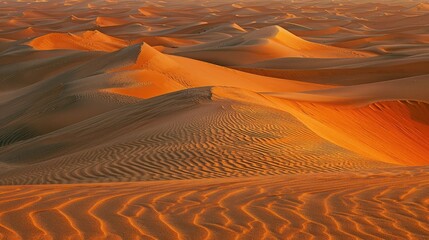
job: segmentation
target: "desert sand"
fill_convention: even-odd
[[[200,1],[45,0],[41,1],[4,1],[0,3],[0,173],[0,239],[425,239],[429,237],[429,3],[414,0],[356,1],[269,0],[229,1],[224,0]]]

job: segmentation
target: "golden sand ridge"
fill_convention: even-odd
[[[0,2],[0,166],[0,239],[345,239],[429,239],[429,4],[415,0],[357,1],[270,0],[228,1],[169,1],[78,0],[10,1]]]

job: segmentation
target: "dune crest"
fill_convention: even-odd
[[[38,50],[70,49],[71,50],[98,51],[103,51],[110,52],[118,50],[128,45],[127,41],[112,37],[95,30],[96,31],[86,31],[79,34],[65,33],[52,33],[41,36],[34,39],[29,42],[28,45]]]
[[[240,65],[253,63],[269,59],[288,57],[315,58],[347,58],[368,57],[375,56],[375,54],[353,50],[324,45],[307,41],[293,34],[279,26],[269,26],[263,28],[224,40],[187,47],[186,46],[168,50],[166,52],[210,62],[222,65]],[[231,51],[238,53],[233,56],[229,56]]]
[[[115,68],[109,69],[108,72],[118,72],[139,71],[138,77],[136,82],[142,82],[139,80],[144,79],[145,84],[135,87],[128,88],[127,86],[120,88],[113,88],[105,90],[108,92],[143,98],[151,97],[187,88],[221,85],[235,87],[239,88],[245,85],[245,88],[252,91],[263,91],[263,92],[275,90],[292,91],[297,91],[312,90],[330,88],[330,85],[324,85],[314,84],[260,76],[232,70],[227,68],[200,61],[165,54],[160,52],[148,44],[144,43],[128,47],[121,50],[120,52],[130,58],[131,62],[126,65]],[[206,74],[210,71],[210,75]]]

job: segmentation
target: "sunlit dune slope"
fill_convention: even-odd
[[[106,51],[109,52],[118,50],[128,45],[127,41],[112,37],[102,33],[98,31],[86,31],[79,34],[65,33],[52,33],[41,36],[34,39],[29,42],[28,45],[38,50],[68,49],[75,50],[102,51]]]
[[[147,44],[142,44],[140,49],[136,50],[135,47],[121,50],[124,52],[131,51],[139,51],[139,55],[135,59],[133,64],[126,66],[109,70],[110,71],[145,71],[142,75],[146,73],[157,75],[148,78],[153,80],[149,87],[142,87],[137,90],[136,88],[128,89],[111,89],[107,91],[133,96],[145,98],[159,95],[163,93],[172,92],[167,89],[163,90],[162,86],[165,88],[179,84],[182,88],[177,87],[176,89],[205,86],[214,86],[212,85],[223,86],[242,87],[254,91],[267,91],[272,90],[289,92],[329,88],[329,85],[314,84],[273,78],[250,74],[237,71],[195,60],[175,56],[171,56],[161,53]],[[155,92],[149,90],[150,86],[159,86]]]
[[[110,53],[70,52],[53,52],[45,53],[32,51],[14,56],[26,60],[19,64],[5,64],[0,69],[2,90],[6,90],[1,100],[5,102],[11,99],[35,92],[40,95],[52,88],[60,86],[75,94],[85,94],[98,91],[109,91],[143,98],[147,98],[182,89],[186,87],[193,87],[213,85],[226,85],[239,87],[243,86],[254,91],[271,91],[275,90],[290,91],[298,91],[320,89],[330,87],[317,84],[311,84],[259,76],[241,72],[198,61],[162,54],[145,43],[135,45]],[[30,72],[34,66],[38,67]],[[58,58],[59,53],[64,54]]]
[[[0,84],[4,90],[8,90],[1,95],[0,105],[4,113],[0,118],[3,124],[0,128],[0,145],[9,145],[15,142],[43,135],[138,100],[137,98],[148,98],[188,88],[203,86],[220,85],[242,87],[255,91],[271,91],[280,90],[289,92],[322,89],[329,87],[323,85],[304,83],[249,74],[206,63],[180,57],[169,56],[161,53],[146,44],[138,44],[111,53],[67,52],[61,57],[56,57],[56,51],[45,55],[38,52],[31,52],[25,55],[27,61],[18,65],[7,65],[0,69],[3,74]],[[35,65],[39,71],[29,72]],[[25,70],[16,74],[17,69]]]
[[[338,145],[382,161],[408,165],[428,165],[429,121],[429,100],[426,89],[429,83],[427,76],[414,77],[383,82],[350,86],[332,89],[312,91],[304,93],[266,93],[272,96],[294,100],[286,102],[283,106],[292,106],[295,110],[298,118],[315,132]]]
[[[62,57],[56,57],[54,52],[51,56],[37,52],[29,52],[24,63],[17,65],[9,64],[0,69],[0,73],[5,73],[0,78],[0,85],[6,89],[11,88],[15,90],[35,83],[35,81],[48,81],[55,85],[64,82],[74,81],[88,77],[97,78],[99,89],[105,88],[106,91],[114,92],[141,98],[147,98],[190,87],[209,86],[215,85],[226,86],[243,87],[255,91],[299,91],[329,88],[329,85],[313,84],[261,76],[238,71],[195,60],[163,54],[153,48],[149,44],[144,43],[122,48],[117,51],[110,53],[65,52]],[[120,88],[108,83],[112,80],[109,74],[122,75],[122,84],[115,81]],[[95,86],[93,80],[79,81],[86,86]],[[29,71],[36,63],[38,70],[29,75]],[[17,68],[28,70],[16,74]],[[60,67],[58,63],[64,63]],[[79,64],[78,60],[83,61]],[[88,90],[94,89],[90,87]]]
[[[389,101],[373,103],[367,106],[359,107],[347,107],[335,105],[331,105],[304,103],[298,103],[294,106],[298,111],[296,117],[321,136],[340,146],[381,161],[407,165],[427,165],[428,161],[427,157],[429,153],[428,145],[429,141],[429,122],[427,117],[429,113],[429,104],[423,102],[409,101]]]
[[[84,239],[136,239],[140,238],[155,239],[264,239],[302,239],[325,238],[346,239],[351,238],[375,240],[380,239],[425,239],[429,234],[427,193],[429,189],[429,181],[428,168],[401,168],[388,170],[340,174],[326,174],[249,178],[121,183],[75,185],[13,186],[2,187],[0,194],[0,230],[2,238],[11,239],[69,238]]]

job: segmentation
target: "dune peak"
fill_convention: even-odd
[[[110,36],[101,32],[97,30],[89,30],[84,32],[76,33],[51,33],[40,36],[35,38],[29,42],[27,44],[35,49],[41,50],[67,49],[72,50],[97,51],[104,51],[108,52],[115,51],[124,47],[128,45],[128,43],[121,39]]]
[[[244,28],[237,23],[235,22],[233,22],[228,25],[230,26],[234,29],[238,30],[242,32],[247,32]]]
[[[112,70],[115,71],[132,70],[143,69],[147,69],[156,71],[168,74],[168,72],[175,68],[179,68],[179,65],[172,59],[166,55],[162,53],[147,43],[143,42],[144,43],[134,45],[127,48],[122,49],[123,54],[130,56],[135,56],[134,64],[129,65]]]
[[[423,12],[429,11],[429,3],[423,2],[421,2],[419,3],[413,7],[408,10],[421,11],[425,11]]]
[[[290,47],[297,48],[304,47],[304,45],[309,43],[305,40],[293,34],[287,30],[277,25],[272,25],[274,26],[270,26],[264,27],[249,33],[243,36],[243,38],[247,40],[256,39],[264,39],[271,40]]]

